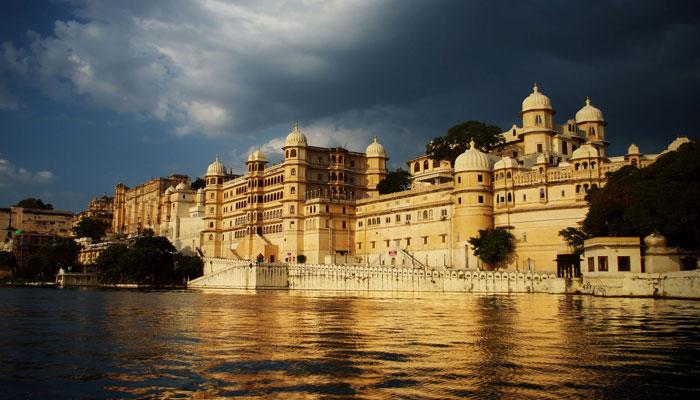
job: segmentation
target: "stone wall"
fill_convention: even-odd
[[[582,293],[610,297],[621,296],[700,299],[700,269],[690,271],[683,271],[659,273],[629,273],[597,277],[588,277],[584,276],[581,288]]]
[[[344,265],[276,264],[252,264],[248,262],[209,258],[205,258],[205,276],[192,281],[187,286],[193,288],[283,289],[313,290],[364,291],[446,292],[481,293],[565,293],[567,289],[565,280],[552,274],[541,273],[499,272],[471,270],[429,269],[421,269],[390,267],[375,267]]]

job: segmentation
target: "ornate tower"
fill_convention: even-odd
[[[525,154],[542,153],[552,153],[552,138],[556,133],[554,129],[553,116],[555,112],[552,107],[550,99],[539,91],[537,84],[535,84],[532,92],[528,97],[523,100],[522,105],[521,115],[523,122],[523,129],[522,134]]]
[[[478,236],[478,231],[482,229],[490,229],[493,225],[493,215],[492,177],[491,175],[492,163],[488,155],[476,149],[473,139],[469,149],[456,158],[454,169],[455,175],[455,182],[452,195],[453,199],[453,215],[451,222],[452,250],[453,248],[452,264],[459,268],[477,268],[481,263],[473,253],[473,249],[468,243],[469,238]]]
[[[208,166],[205,178],[206,185],[204,189],[204,219],[203,240],[204,254],[209,257],[222,257],[223,252],[222,248],[221,219],[221,188],[223,184],[226,173],[225,166],[219,160],[218,155],[214,162]]]
[[[591,100],[588,96],[585,101],[585,105],[577,112],[575,117],[577,128],[586,137],[586,143],[592,144],[599,152],[600,156],[605,156],[605,149],[609,143],[605,139],[605,127],[607,124],[604,119],[602,111],[591,104]]]
[[[365,152],[367,159],[367,169],[366,171],[367,187],[368,192],[372,193],[376,193],[376,187],[387,175],[386,163],[388,159],[384,148],[378,141],[377,137],[375,136],[372,143],[368,145]]]
[[[285,153],[284,168],[284,193],[282,202],[283,206],[283,228],[285,241],[281,259],[288,258],[293,259],[300,254],[303,254],[304,244],[303,236],[304,204],[307,188],[308,164],[307,139],[300,129],[298,123],[295,123],[291,132],[287,135],[283,149]]]

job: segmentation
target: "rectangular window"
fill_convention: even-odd
[[[399,214],[398,213],[395,217],[396,222],[399,223],[401,220],[401,215]]]
[[[342,229],[346,229],[346,221],[343,221],[342,224]]]
[[[543,151],[543,145],[540,143],[538,143],[537,146],[537,151],[538,153],[542,153]]]
[[[360,242],[357,243],[357,248],[360,249],[362,249],[362,243]]]
[[[608,257],[606,256],[599,256],[598,259],[598,271],[608,271]]]
[[[410,246],[411,242],[411,238],[409,237],[410,238],[405,238],[406,242],[406,245],[407,247]]]
[[[592,257],[588,257],[587,262],[588,260],[588,272],[593,272],[595,271],[594,262],[594,258]]]
[[[623,272],[629,272],[631,267],[630,258],[629,256],[618,256],[617,259],[618,267],[618,271]]]
[[[563,142],[562,145],[562,154],[568,154],[568,144],[567,142]]]
[[[477,181],[479,182],[483,182],[483,175],[480,174],[476,177],[478,178]]]
[[[441,240],[443,244],[444,243],[446,242],[446,236],[447,235],[443,234],[439,236],[441,236]]]
[[[389,240],[385,240],[386,247],[388,248],[390,246],[390,242]]]
[[[410,214],[406,214],[406,222],[410,222],[411,218],[411,215]]]
[[[429,237],[426,236],[422,237],[423,241],[423,244],[427,244],[428,242],[428,238]]]
[[[483,204],[484,202],[484,197],[483,195],[479,195],[478,198],[478,203]]]
[[[376,247],[376,243],[377,242],[373,241],[371,243],[371,248],[375,249],[374,248]]]

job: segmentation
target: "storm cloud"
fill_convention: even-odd
[[[700,16],[693,1],[523,1],[506,3],[486,1],[230,1],[207,0],[203,1],[73,1],[64,4],[71,16],[57,21],[47,34],[28,32],[24,43],[5,41],[0,52],[0,106],[8,112],[32,107],[24,95],[34,90],[46,98],[161,123],[161,130],[150,135],[164,135],[174,139],[196,135],[204,141],[230,137],[229,162],[238,163],[249,149],[259,146],[272,151],[295,120],[301,122],[313,145],[345,145],[359,151],[376,134],[387,146],[394,166],[421,152],[427,139],[441,134],[451,125],[470,118],[497,124],[505,129],[518,121],[520,103],[536,81],[553,102],[559,123],[573,116],[588,95],[606,115],[613,153],[623,151],[630,142],[637,142],[645,152],[657,150],[679,134],[695,135],[700,119],[695,109],[700,86]]]

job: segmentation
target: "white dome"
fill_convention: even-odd
[[[470,148],[458,156],[455,162],[454,173],[473,171],[491,171],[492,164],[490,158],[484,153],[476,149],[475,143],[472,139],[470,143]]]
[[[377,137],[375,136],[372,143],[371,143],[367,147],[365,152],[367,157],[386,157],[386,153],[384,147],[378,141]]]
[[[298,123],[295,123],[292,130],[286,138],[284,147],[299,146],[307,146],[307,140],[304,134],[300,130]]]
[[[633,155],[634,154],[640,154],[640,151],[637,145],[633,144],[632,144],[628,147],[627,154]]]
[[[214,162],[209,165],[207,169],[207,176],[213,176],[218,175],[222,176],[225,175],[226,171],[224,164],[219,161],[219,159],[218,155],[217,155]]]
[[[591,104],[590,98],[587,97],[585,101],[585,105],[576,113],[575,118],[577,124],[588,122],[605,122],[604,117],[602,111]]]
[[[176,187],[175,189],[179,191],[182,190],[186,190],[187,188],[187,186],[185,182],[180,182]]]
[[[494,168],[494,170],[513,168],[518,168],[519,166],[517,160],[507,156],[505,156],[495,163]]]
[[[537,84],[535,84],[533,88],[533,92],[529,96],[523,100],[522,105],[522,112],[533,110],[540,110],[545,109],[552,110],[550,98],[539,92]]]
[[[175,191],[175,189],[172,185],[170,186],[165,190],[165,194],[167,195],[170,194]]]
[[[266,156],[265,155],[262,151],[258,149],[251,153],[248,158],[248,162],[258,162],[263,161],[261,162],[266,162],[268,161]]]
[[[597,158],[599,155],[597,149],[593,146],[589,144],[584,144],[572,153],[572,159],[589,158]]]

